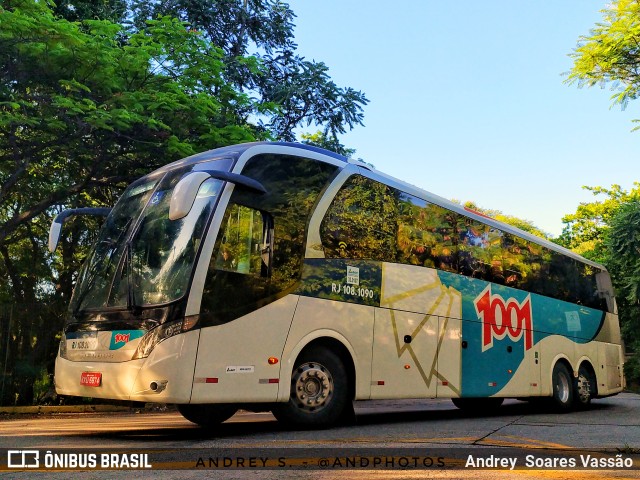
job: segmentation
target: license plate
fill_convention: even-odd
[[[93,387],[97,387],[101,386],[101,382],[102,374],[99,372],[82,372],[80,380],[80,384],[86,386]]]
[[[86,339],[76,339],[67,342],[71,344],[70,345],[72,350],[96,350],[98,346],[98,342],[97,338],[90,338]]]

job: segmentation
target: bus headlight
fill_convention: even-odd
[[[197,323],[197,316],[189,317],[182,320],[162,324],[147,332],[142,338],[131,360],[147,358],[155,346],[159,343],[171,337],[194,328]]]

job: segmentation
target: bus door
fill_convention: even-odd
[[[447,322],[447,318],[460,318],[461,297],[458,292],[443,285],[436,270],[408,265],[383,262],[380,308],[376,308],[375,317],[372,375],[372,398],[387,398],[436,397],[441,386],[446,387],[444,391],[450,390],[450,385],[459,385],[460,358],[459,349],[459,326],[454,322]]]
[[[375,314],[371,398],[408,398],[435,397],[437,388],[437,363],[438,317],[396,309],[384,308],[375,308]]]
[[[447,316],[439,316],[439,323],[438,354],[437,373],[437,396],[447,398],[460,396],[461,390],[461,349],[462,321],[458,318]]]

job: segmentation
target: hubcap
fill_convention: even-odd
[[[590,384],[588,378],[584,374],[580,374],[578,378],[578,386],[577,391],[579,398],[582,403],[589,402],[591,394],[590,389]]]
[[[558,377],[556,385],[559,400],[564,404],[568,402],[569,397],[570,393],[569,389],[570,389],[569,381],[566,375],[560,374]]]
[[[322,365],[314,362],[310,362],[299,366],[293,379],[292,382],[298,407],[309,412],[318,412],[328,405],[330,399],[334,389],[333,379],[329,371]]]

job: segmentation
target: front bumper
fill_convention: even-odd
[[[189,403],[191,396],[194,370],[200,331],[196,330],[171,337],[157,344],[147,358],[120,362],[80,361],[72,361],[58,356],[56,360],[55,373],[55,382],[57,394],[63,395],[133,401],[167,403]],[[99,386],[81,386],[80,379],[83,372],[100,372],[103,380]]]

